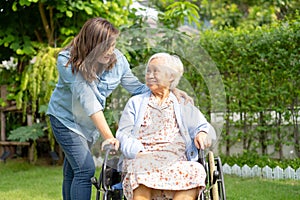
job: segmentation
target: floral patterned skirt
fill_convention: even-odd
[[[169,152],[154,152],[152,153],[148,153],[135,159],[125,159],[123,165],[124,172],[125,176],[123,182],[124,193],[127,199],[129,200],[133,199],[133,190],[137,188],[141,184],[151,188],[155,189],[155,196],[151,199],[159,200],[168,199],[172,199],[175,192],[179,190],[186,190],[194,188],[202,189],[205,184],[206,173],[203,167],[200,163],[196,162],[188,161],[181,159],[180,161],[175,155]]]

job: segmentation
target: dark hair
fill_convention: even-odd
[[[107,20],[99,17],[95,18],[92,18],[85,22],[85,23],[78,34],[65,49],[70,49],[70,58],[66,66],[71,63],[73,73],[80,71],[83,76],[87,81],[91,82],[97,78],[96,75],[104,69],[111,69],[116,62],[116,55],[113,53],[110,57],[108,64],[102,64],[98,62],[99,57],[104,56],[113,46],[120,32]]]

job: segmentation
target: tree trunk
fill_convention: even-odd
[[[267,153],[267,151],[266,138],[267,140],[265,128],[266,124],[264,120],[264,114],[265,113],[261,112],[259,114],[260,120],[260,124],[258,125],[262,127],[259,132],[259,139],[261,146],[261,151],[262,155],[266,155]]]
[[[49,19],[50,17],[50,26],[45,12],[45,11],[43,3],[39,2],[39,10],[43,25],[48,41],[48,44],[51,46],[55,45],[54,44],[53,31],[54,33],[53,20],[53,8],[50,7],[49,10],[50,14]]]
[[[227,102],[226,106],[227,104],[227,112],[225,120],[226,120],[225,124],[225,128],[226,142],[226,155],[229,156],[230,154],[230,147],[231,145],[229,137],[230,133],[230,119],[229,115],[230,117],[229,101],[229,97],[227,96],[226,100]]]
[[[277,136],[276,147],[278,150],[279,154],[279,158],[282,159],[283,157],[283,146],[282,142],[283,142],[281,131],[281,112],[278,113],[279,117],[278,115],[278,118],[276,113],[276,134]]]
[[[299,139],[300,135],[299,133],[298,118],[299,109],[297,109],[298,102],[298,98],[296,96],[296,98],[293,102],[291,106],[292,119],[293,123],[293,134],[295,146],[294,144],[294,146],[295,153],[299,159],[300,157],[300,143]]]

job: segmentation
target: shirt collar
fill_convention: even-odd
[[[149,98],[149,102],[148,105],[152,107],[160,110],[164,109],[168,107],[172,104],[174,103],[174,98],[176,98],[172,92],[170,92],[170,94],[164,101],[161,106],[158,103],[158,101],[152,93],[151,94]]]

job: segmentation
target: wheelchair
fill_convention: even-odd
[[[91,178],[91,183],[95,186],[96,190],[96,200],[126,200],[123,194],[121,179],[122,173],[117,171],[118,167],[119,156],[118,154],[111,145],[105,145],[103,149],[104,149],[105,153],[101,171],[98,179],[95,177]],[[222,163],[220,157],[214,157],[213,151],[208,151],[207,156],[204,150],[199,150],[198,161],[204,166],[207,176],[205,181],[206,187],[199,196],[197,200],[226,200],[226,196],[224,180],[222,168]]]

